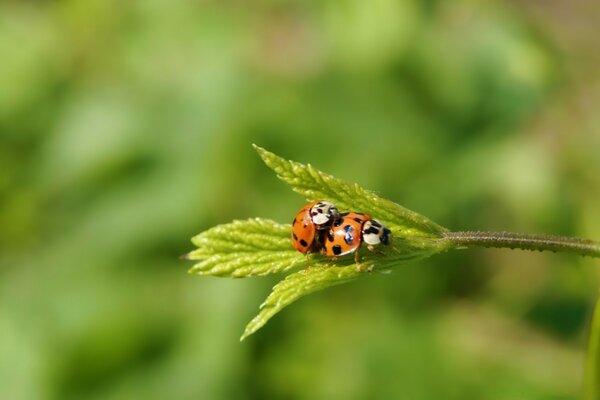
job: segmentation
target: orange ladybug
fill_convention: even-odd
[[[376,245],[382,244],[387,245],[392,241],[391,231],[378,221],[374,220],[367,214],[351,212],[350,213],[342,214],[341,218],[334,222],[330,230],[323,235],[321,253],[327,256],[334,257],[344,256],[348,254],[355,253],[355,259],[358,264],[358,250],[363,242],[366,243],[369,250],[373,251]]]
[[[316,200],[305,205],[296,215],[292,223],[291,237],[294,248],[303,254],[320,250],[320,244],[318,240],[315,240],[318,231],[324,230],[329,228],[333,222],[339,219],[340,215],[338,210],[332,203],[327,201]]]

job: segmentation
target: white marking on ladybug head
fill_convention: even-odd
[[[336,220],[340,218],[339,212],[332,202],[322,201],[313,206],[310,211],[311,218],[314,224],[317,225],[317,228],[326,228],[330,224]]]
[[[367,244],[373,246],[380,245],[378,244],[382,243],[387,246],[390,242],[392,237],[391,231],[378,221],[376,220],[370,220],[365,222],[362,229],[362,233],[363,241]]]

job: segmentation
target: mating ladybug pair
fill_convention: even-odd
[[[363,242],[367,244],[368,249],[372,251],[380,244],[388,245],[391,241],[392,237],[391,231],[381,223],[373,219],[367,214],[351,212],[341,214],[331,202],[316,200],[305,205],[296,215],[292,224],[292,243],[295,249],[303,254],[314,253],[319,253],[326,256],[337,257],[354,253],[356,262],[358,263],[358,250]]]

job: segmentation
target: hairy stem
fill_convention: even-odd
[[[578,255],[596,257],[600,258],[600,242],[596,241],[578,238],[546,235],[525,234],[506,232],[491,232],[468,231],[464,232],[445,232],[442,239],[454,247],[476,247],[503,248],[531,250],[574,253]]]

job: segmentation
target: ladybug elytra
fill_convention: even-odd
[[[338,220],[340,216],[338,210],[332,203],[327,201],[316,200],[305,205],[296,215],[292,223],[292,228],[291,237],[294,248],[303,254],[320,250],[319,240],[315,240],[318,232],[329,228],[334,221]]]
[[[392,239],[392,232],[380,222],[371,218],[368,214],[350,212],[342,215],[341,218],[334,222],[330,230],[323,236],[321,254],[332,257],[338,257],[354,253],[356,262],[358,263],[358,250],[363,242],[366,244],[369,250],[374,251],[376,246],[380,244],[389,245]]]

